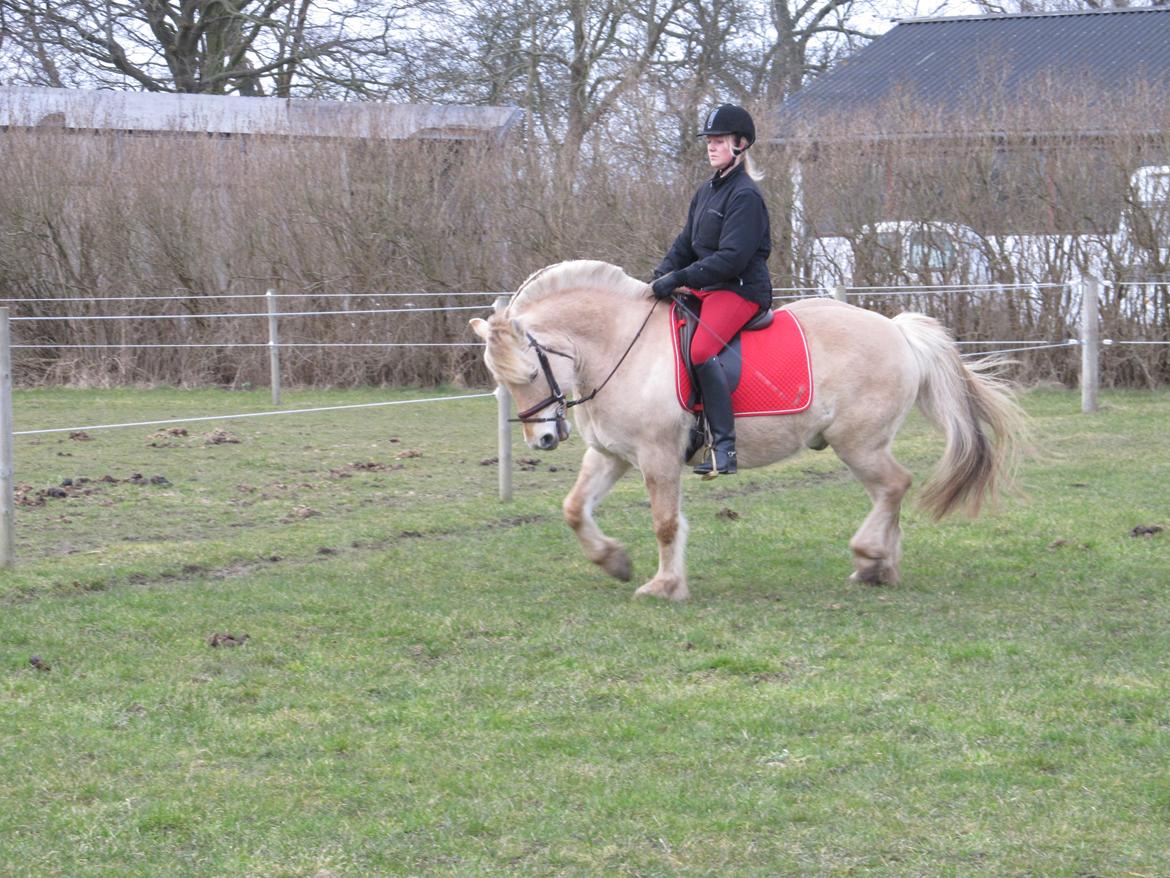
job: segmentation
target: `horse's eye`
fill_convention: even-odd
[[[529,383],[535,382],[539,377],[540,374],[538,370],[533,370],[530,374]]]

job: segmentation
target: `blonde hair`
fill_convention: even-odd
[[[752,180],[759,182],[765,177],[765,172],[756,165],[751,155],[750,150],[741,153],[745,172]]]

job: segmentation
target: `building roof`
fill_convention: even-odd
[[[1077,12],[907,19],[791,96],[780,108],[777,130],[788,131],[795,124],[874,107],[901,96],[914,98],[926,105],[952,111],[985,96],[990,86],[1010,98],[1043,81],[1071,86],[1124,91],[1144,82],[1170,86],[1170,6]]]
[[[61,127],[73,129],[236,135],[274,135],[339,138],[480,140],[501,138],[522,115],[518,108],[417,105],[364,102],[340,102],[274,98],[23,87],[0,87],[0,127]]]

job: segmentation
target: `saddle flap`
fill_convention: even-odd
[[[735,369],[732,399],[736,417],[791,414],[803,411],[811,404],[813,396],[811,361],[803,330],[792,312],[783,310],[765,312],[755,319],[761,323],[756,331],[737,333],[733,344],[720,354],[726,370]],[[676,396],[681,407],[690,412],[697,412],[697,383],[691,371],[690,344],[697,321],[686,312],[697,312],[698,301],[684,299],[685,311],[676,304],[672,307],[670,325],[675,362],[675,378]]]
[[[693,364],[690,356],[692,340],[700,318],[701,301],[697,296],[687,295],[681,297],[682,309],[678,304],[672,305],[672,326],[677,326],[677,345],[681,352],[681,360],[685,367],[690,389],[686,406],[688,410],[696,411],[702,407],[699,397],[698,383],[693,371]],[[721,357],[730,390],[734,391],[739,384],[742,364],[740,333],[736,333],[723,352],[733,352]]]

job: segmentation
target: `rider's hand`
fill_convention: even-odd
[[[681,272],[676,271],[667,274],[659,278],[653,282],[652,287],[653,294],[656,299],[664,299],[669,298],[674,291],[679,287],[683,285]]]

